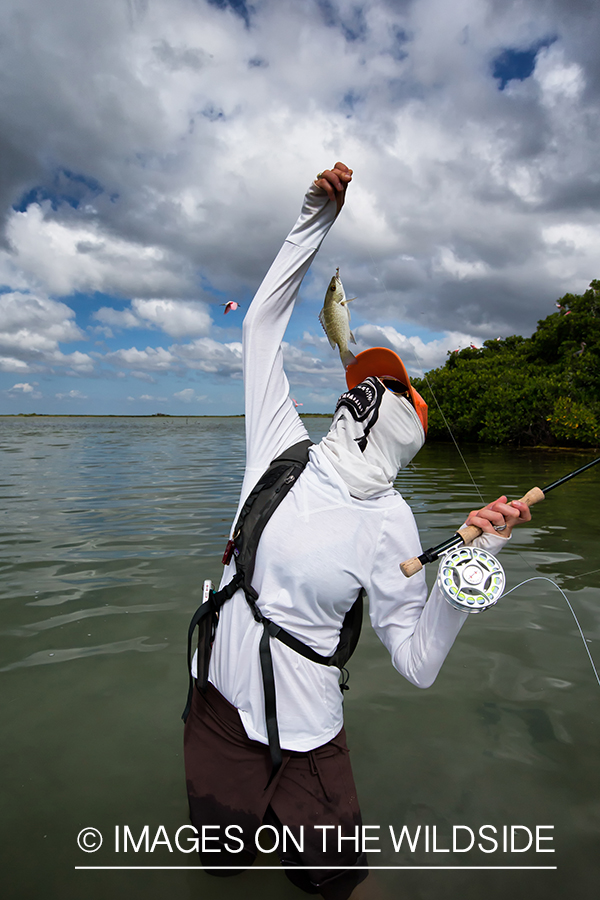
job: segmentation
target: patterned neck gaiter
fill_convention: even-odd
[[[415,410],[409,400],[386,389],[378,378],[371,376],[354,388],[342,394],[338,402],[330,430],[320,443],[323,451],[348,486],[351,495],[359,499],[365,499],[390,491],[399,469],[405,467],[422,447],[425,440],[423,428]]]

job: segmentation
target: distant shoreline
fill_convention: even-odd
[[[161,413],[153,414],[73,414],[61,413],[53,414],[31,413],[0,413],[0,418],[111,418],[165,418],[172,419],[183,418],[187,419],[192,418],[245,418],[245,414],[233,414],[229,415],[209,414],[200,415],[196,414],[178,414],[174,415]],[[328,413],[301,413],[300,418],[331,418],[333,412]]]
[[[16,419],[56,419],[60,418],[81,419],[85,418],[104,419],[164,419],[168,420],[209,419],[245,419],[244,414],[230,415],[199,415],[195,414],[185,415],[174,415],[161,413],[141,415],[127,414],[75,414],[61,413],[53,414],[31,413],[0,413],[0,420],[7,418]],[[513,445],[513,449],[555,452],[565,452],[586,454],[598,451],[598,448],[578,445],[550,445],[539,444],[535,445],[524,445],[520,447]],[[314,418],[331,420],[333,413],[301,413],[300,417],[305,420]],[[488,444],[482,441],[462,441],[463,445],[486,447],[509,446]],[[451,437],[437,437],[428,439],[428,444],[439,443],[452,443]]]

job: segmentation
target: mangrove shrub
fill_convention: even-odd
[[[456,439],[494,443],[596,445],[600,443],[600,281],[594,280],[583,295],[567,294],[558,301],[557,311],[539,321],[536,332],[529,338],[514,335],[503,339],[486,340],[480,349],[469,348],[449,353],[445,365],[412,382],[429,404],[429,438],[448,439],[449,433],[444,418],[449,424]]]

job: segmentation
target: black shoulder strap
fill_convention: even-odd
[[[223,561],[228,564],[232,552],[235,556],[236,574],[232,580],[220,590],[211,594],[210,598],[197,609],[190,623],[188,631],[188,663],[189,683],[188,696],[182,719],[186,721],[190,711],[193,692],[193,678],[191,672],[193,633],[198,626],[197,686],[202,690],[206,690],[210,657],[221,607],[241,586],[256,618],[262,621],[255,602],[258,596],[251,584],[254,571],[256,551],[260,537],[269,519],[291,488],[307,464],[311,440],[304,440],[290,447],[272,462],[246,499],[235,525],[232,539],[228,543]]]
[[[243,574],[244,588],[253,593],[251,585],[258,545],[265,527],[274,512],[291,489],[308,462],[308,451],[313,442],[306,440],[294,445],[278,457],[274,459],[248,496],[241,510],[234,528],[232,540],[237,572]]]

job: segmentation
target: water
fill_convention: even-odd
[[[1,470],[0,629],[3,801],[0,807],[3,895],[10,898],[145,898],[236,900],[248,895],[292,900],[301,896],[280,871],[252,871],[233,879],[218,880],[198,871],[80,871],[81,865],[196,866],[195,854],[170,853],[164,841],[188,821],[182,761],[180,714],[186,695],[185,638],[189,617],[200,601],[203,578],[219,579],[219,560],[237,501],[244,459],[243,419],[150,419],[0,418]],[[364,897],[459,898],[596,898],[598,887],[600,692],[573,619],[559,592],[546,582],[534,582],[500,601],[498,608],[468,621],[433,688],[420,692],[395,673],[386,652],[367,625],[351,667],[351,690],[346,696],[346,723],[365,824],[374,825],[371,864],[381,866],[558,866],[552,871],[413,870],[373,871],[362,889]],[[552,493],[535,511],[532,526],[519,528],[502,558],[509,588],[538,573],[553,578],[568,592],[596,660],[600,664],[600,578],[598,508],[600,473],[594,469]],[[427,446],[397,482],[416,513],[424,546],[433,546],[451,534],[478,502],[472,483],[452,444]],[[534,484],[542,486],[591,459],[590,452],[461,448],[484,497],[520,496]],[[437,851],[450,846],[453,825],[496,827],[501,845],[496,852],[424,852],[424,831],[436,825]],[[502,828],[549,825],[554,853],[502,852]],[[147,824],[150,843],[162,838],[152,853],[114,853],[115,828],[127,825],[137,840]],[[423,830],[416,852],[394,850],[388,826]],[[105,841],[98,853],[82,853],[75,840],[85,826],[100,829]],[[320,438],[328,420],[308,419],[312,439]],[[265,853],[259,863],[276,867],[274,856]]]

